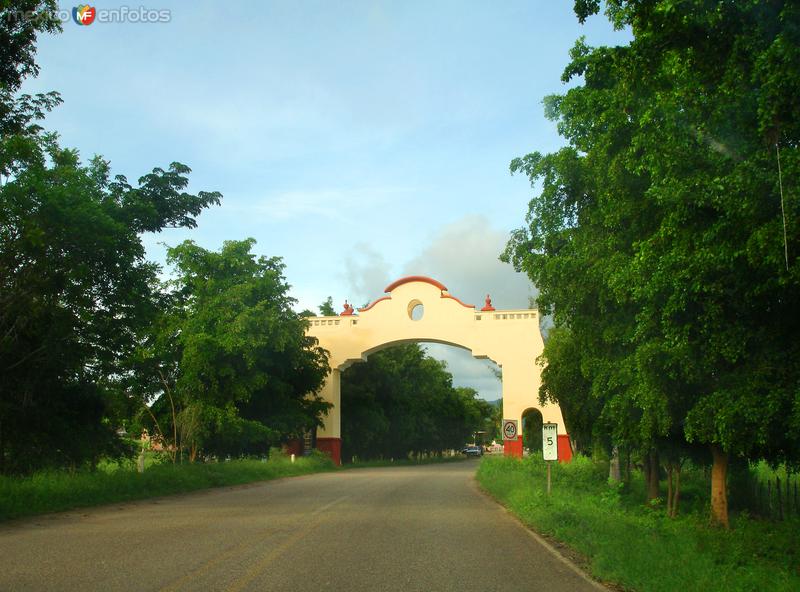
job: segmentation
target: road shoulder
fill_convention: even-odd
[[[525,530],[530,536],[553,556],[577,575],[600,591],[607,592],[612,591],[616,592],[624,590],[611,583],[600,582],[592,578],[589,572],[590,566],[589,559],[562,542],[542,534],[536,532],[488,492],[481,487],[476,477],[473,476],[470,482],[471,486],[486,500],[496,506],[500,514],[505,515],[507,519],[512,521]]]

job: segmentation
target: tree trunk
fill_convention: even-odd
[[[176,462],[176,457],[178,450],[177,425],[175,405],[173,400],[169,386],[162,371],[159,369],[159,374],[166,393],[169,399],[171,407],[173,430],[173,445],[170,453],[174,465]]]
[[[625,457],[623,478],[625,485],[628,486],[630,485],[631,477],[631,457],[630,448],[626,447],[625,452]]]
[[[645,459],[646,472],[647,502],[659,497],[660,492],[659,485],[659,461],[658,452],[653,449]]]
[[[612,449],[612,454],[610,462],[609,471],[609,480],[615,483],[619,483],[621,481],[620,458],[619,448],[615,445]]]
[[[711,449],[713,460],[711,475],[711,509],[713,521],[727,529],[729,526],[726,482],[728,462],[728,455],[718,444],[712,444]]]
[[[673,518],[677,516],[679,500],[680,498],[680,484],[681,466],[680,462],[676,464],[675,475],[675,487],[673,495],[672,512],[672,516]]]
[[[667,490],[666,511],[668,517],[672,517],[673,489],[673,466],[672,462],[667,462]]]

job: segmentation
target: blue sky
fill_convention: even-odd
[[[224,195],[222,205],[202,213],[196,229],[145,237],[150,259],[164,262],[164,246],[190,238],[208,249],[218,249],[224,239],[256,238],[258,254],[282,256],[299,309],[314,308],[331,294],[337,306],[346,299],[359,305],[381,296],[385,285],[402,275],[419,274],[434,276],[465,302],[478,303],[490,291],[497,307],[525,307],[534,290],[526,278],[496,260],[511,230],[522,225],[532,191],[526,178],[508,174],[509,160],[532,151],[550,152],[563,144],[552,123],[543,117],[542,97],[565,90],[560,78],[570,48],[581,34],[593,45],[626,43],[628,34],[614,31],[603,16],[580,26],[568,2],[536,1],[476,2],[302,2],[155,2],[146,8],[170,10],[167,23],[65,23],[63,34],[39,38],[40,77],[25,84],[25,92],[59,90],[65,103],[48,117],[46,127],[59,131],[64,145],[79,149],[84,159],[99,153],[111,162],[114,171],[132,179],[176,160],[192,167],[191,190],[218,190]],[[464,355],[443,350],[458,383],[475,384],[488,399],[498,397],[499,385],[481,364]],[[93,5],[99,10],[118,7],[120,2]]]

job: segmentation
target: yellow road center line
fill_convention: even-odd
[[[161,588],[159,592],[175,592],[204,574],[221,563],[238,554],[247,548],[252,547],[254,543],[248,540],[233,546],[213,557],[198,567],[190,571],[183,576]],[[316,521],[294,535],[276,547],[275,557],[296,542],[322,522]],[[350,496],[345,495],[311,512],[308,516],[314,518]],[[270,553],[256,565],[261,565],[266,557],[271,557],[274,553]],[[259,574],[257,573],[246,581],[245,585]],[[265,567],[274,557],[263,566]],[[247,574],[251,574],[252,569]]]
[[[180,578],[161,588],[159,592],[175,592],[180,589],[186,584],[201,576],[220,563],[239,553],[253,544],[250,540],[233,546],[192,570]]]
[[[279,545],[274,547],[243,576],[234,581],[226,590],[226,592],[240,592],[255,579],[277,558],[327,520],[329,516],[323,516],[316,520],[312,521],[305,527]],[[327,504],[311,513],[312,517],[319,516],[324,512],[350,496],[345,495]]]

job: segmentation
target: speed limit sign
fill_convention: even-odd
[[[518,421],[510,419],[504,419],[502,428],[503,436],[504,440],[517,440],[518,428]]]

